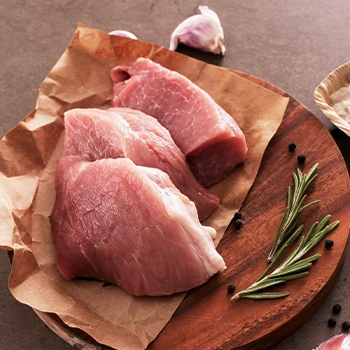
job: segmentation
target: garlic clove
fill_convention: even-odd
[[[342,335],[338,335],[334,336],[321,344],[320,345],[316,350],[345,350],[350,349],[350,334],[340,334]]]
[[[187,46],[207,52],[211,52],[215,54],[220,54],[224,55],[226,51],[224,44],[224,33],[219,18],[216,13],[207,6],[199,6],[198,8],[201,13],[187,18],[176,27],[171,36],[169,49],[175,51],[180,42]]]
[[[115,30],[110,32],[109,31],[109,35],[114,35],[119,36],[126,37],[137,40],[137,37],[132,33],[128,31],[124,30]]]

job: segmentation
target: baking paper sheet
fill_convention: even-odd
[[[132,61],[139,57],[146,57],[184,75],[206,91],[230,114],[234,117],[246,136],[249,149],[247,160],[233,171],[228,178],[210,188],[219,196],[221,203],[219,209],[203,223],[212,226],[218,230],[217,244],[235,212],[239,209],[255,179],[266,147],[280,125],[289,99],[262,87],[226,69],[208,64],[168,50],[150,43],[110,35],[95,29],[79,24],[70,44],[41,85],[35,111],[31,113],[3,138],[0,144],[0,248],[14,251],[9,287],[15,299],[39,311],[57,314],[67,326],[81,329],[100,343],[118,349],[144,349],[160,333],[186,294],[163,297],[132,297],[116,286],[105,287],[103,282],[81,280],[65,281],[56,269],[55,247],[52,241],[49,218],[55,198],[54,184],[55,168],[62,151],[64,138],[63,114],[66,110],[77,107],[109,108],[112,95],[112,82],[109,77],[110,69],[119,63]]]

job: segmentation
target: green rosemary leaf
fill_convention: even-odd
[[[311,206],[312,205],[316,204],[320,202],[320,200],[316,200],[312,202],[311,202],[300,208],[300,211],[302,211],[307,208]]]
[[[294,202],[297,197],[297,195],[299,187],[299,175],[298,177],[297,173],[293,173],[292,176],[293,176],[294,184],[294,193],[292,202]]]
[[[317,175],[318,165],[318,163],[316,163],[305,176],[306,182],[313,181],[314,179]],[[309,180],[312,179],[311,181]]]
[[[318,165],[320,164],[316,163],[310,170],[307,176],[307,177],[309,176],[313,176],[313,174],[315,174],[318,168]]]
[[[259,281],[263,279],[276,265],[277,264],[287,248],[296,240],[301,233],[305,225],[301,225],[290,237],[279,250],[275,255],[275,256],[267,268],[264,272],[258,279],[257,281]]]
[[[328,233],[330,232],[339,225],[340,221],[338,220],[336,221],[326,227],[326,228],[324,228],[327,232],[325,234],[324,233],[322,238]],[[327,227],[329,228],[326,230]]]
[[[305,254],[315,247],[321,240],[339,224],[339,221],[336,221],[331,224],[327,226],[322,230],[316,234],[312,238],[308,243],[307,248],[306,246],[304,250],[304,254]]]
[[[304,182],[303,187],[303,192],[305,193],[307,189],[308,189],[311,184],[315,179],[318,176],[316,175],[312,177],[309,180]]]
[[[305,193],[306,191],[317,176],[318,164],[315,164],[304,176],[302,172],[299,168],[292,175],[294,182],[294,188],[293,195],[290,187],[288,187],[287,194],[287,207],[280,222],[275,238],[268,257],[268,262],[271,262],[278,249],[279,245],[291,235],[298,222],[301,212],[311,206],[319,202],[318,200],[303,205],[307,197]]]
[[[287,281],[285,279],[281,278],[277,279],[277,278],[273,280],[266,280],[262,282],[254,284],[245,290],[236,294],[241,295],[249,293],[254,293],[260,290],[264,289],[280,284],[284,283]]]
[[[323,230],[326,226],[331,216],[332,215],[326,215],[328,216],[324,216],[326,217],[319,223],[317,228],[319,232],[320,231]]]
[[[286,210],[288,216],[289,214],[290,209],[292,206],[292,201],[291,186],[288,186],[287,193],[287,208]],[[284,220],[282,220],[280,225],[281,225]]]
[[[285,282],[292,280],[304,277],[308,275],[310,273],[307,271],[303,272],[297,273],[294,274],[288,275],[283,276],[283,279],[287,281]]]
[[[271,274],[271,277],[283,277],[283,279],[285,275],[291,275],[297,273],[305,271],[303,270],[308,270],[312,265],[312,263],[304,263],[297,266],[293,266],[293,265],[289,267],[284,269],[280,272],[274,273]]]
[[[289,235],[293,230],[298,221],[300,215],[300,211],[294,210],[292,211],[291,211],[289,219],[286,223],[280,235],[279,240],[280,243],[288,237]]]
[[[316,254],[314,255],[309,257],[298,261],[293,263],[291,266],[295,266],[295,267],[301,264],[307,263],[311,263],[317,260],[321,257],[321,254]]]
[[[263,293],[257,293],[247,294],[239,297],[241,298],[252,299],[256,300],[271,299],[276,299],[285,297],[289,295],[289,292],[267,292]]]
[[[308,174],[307,173],[305,177],[304,178],[304,188],[303,186],[304,193],[308,188],[318,175],[312,173],[313,169],[311,169]],[[315,172],[317,169],[316,167]]]
[[[308,195],[305,195],[299,199],[297,203],[295,203],[295,207],[292,211],[293,215],[291,216],[289,220],[291,221],[295,220],[295,219],[298,214],[300,214],[303,202],[304,202],[307,196]]]
[[[301,225],[289,238],[286,243],[282,246],[276,255],[273,261],[274,263],[276,259],[280,260],[281,257],[285,251],[300,235],[304,228],[304,225]],[[299,245],[297,248],[297,249],[292,252],[285,260],[283,264],[285,265],[288,264],[289,261],[293,259],[296,254],[298,254],[299,249]]]
[[[294,203],[298,203],[298,201],[302,195],[303,191],[302,192],[304,181],[303,176],[301,171],[298,167],[297,172],[297,176],[298,182],[296,186],[296,194]]]
[[[306,237],[302,236],[299,243],[297,249],[295,250],[301,251],[305,246],[305,238]]]
[[[317,222],[315,222],[310,229],[308,233],[305,238],[305,243],[308,243],[312,237],[313,237],[319,226],[319,223]]]
[[[279,246],[281,242],[280,242],[282,234],[282,230],[283,226],[285,223],[286,219],[290,214],[290,206],[288,205],[283,215],[282,219],[279,224],[277,231],[277,233],[274,240],[273,245],[270,252],[269,257],[274,255],[275,253],[275,249]]]

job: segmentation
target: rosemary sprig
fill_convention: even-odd
[[[301,212],[308,207],[314,204],[319,202],[319,200],[314,201],[303,206],[303,204],[307,196],[305,193],[308,188],[312,182],[317,176],[318,164],[315,164],[310,170],[307,174],[303,174],[299,168],[293,175],[294,183],[294,191],[292,196],[292,190],[290,186],[288,187],[287,198],[287,206],[277,230],[276,236],[272,247],[268,257],[269,264],[273,259],[279,247],[291,234],[296,226]]]
[[[302,225],[297,229],[294,232],[276,253],[270,264],[261,276],[249,287],[239,292],[232,297],[230,301],[240,298],[259,299],[272,299],[281,298],[289,295],[289,292],[260,292],[267,288],[281,284],[291,280],[303,277],[307,275],[312,263],[319,259],[321,255],[317,254],[304,258],[304,256],[308,253],[330,232],[340,223],[337,221],[327,225],[331,215],[327,215],[321,222],[315,222],[308,232],[306,236],[302,236],[297,247],[278,267],[274,269],[289,246],[299,237],[303,230],[304,226]]]

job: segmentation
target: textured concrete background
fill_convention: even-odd
[[[182,0],[160,1],[153,0],[125,1],[62,0],[40,1],[0,0],[0,137],[4,135],[34,108],[39,86],[68,45],[78,22],[109,32],[115,29],[131,30],[140,39],[168,47],[171,32],[185,18],[196,13],[198,5],[207,5],[218,13],[224,29],[227,52],[224,58],[189,50],[188,54],[214,64],[246,72],[259,77],[283,89],[307,107],[331,130],[331,125],[317,108],[313,100],[314,89],[327,74],[350,59],[349,21],[350,2],[346,0],[332,2],[324,0],[286,0],[220,0],[201,2],[197,0],[189,1]],[[10,271],[10,265],[5,252],[0,250],[0,349],[22,350],[45,349],[72,349],[68,345],[46,327],[28,306],[19,304],[8,291],[7,282]],[[296,333],[277,346],[273,350],[315,349],[319,343],[341,331],[339,323],[350,320],[349,277],[350,260],[348,254],[338,282],[325,302],[312,318]],[[349,165],[350,139],[335,129],[333,134]],[[342,303],[343,309],[336,328],[330,330],[326,324],[335,303]]]

